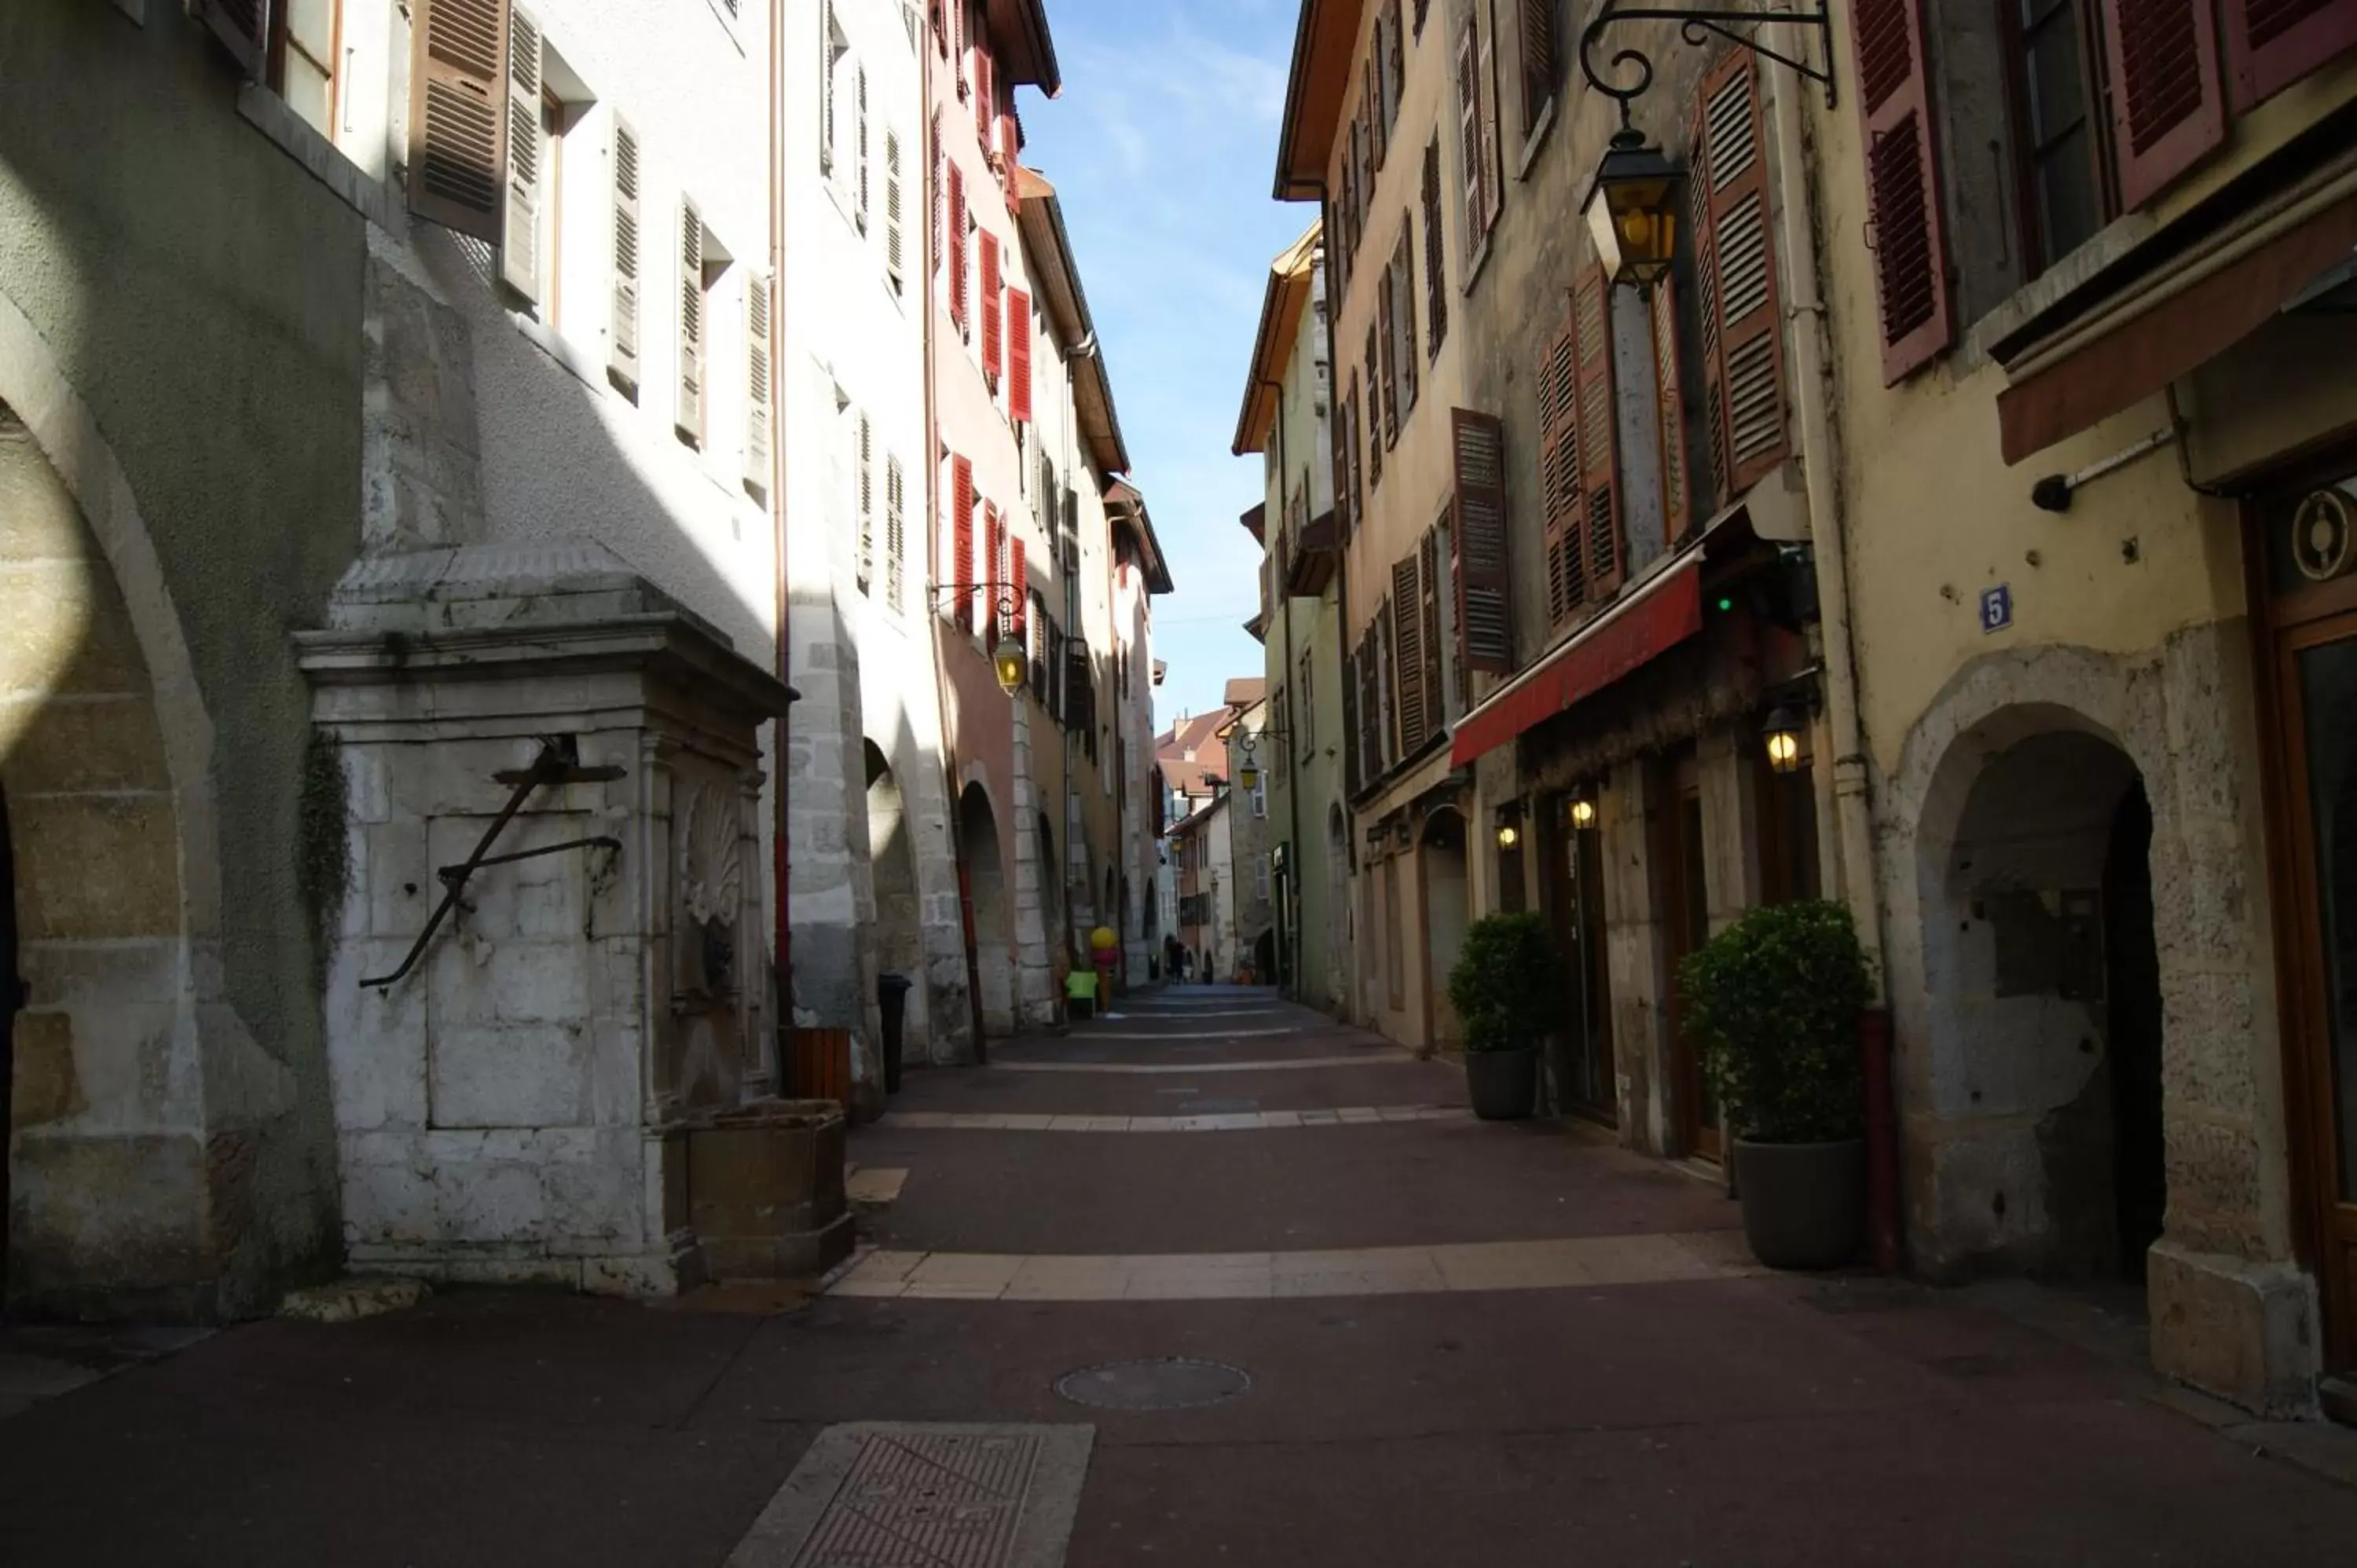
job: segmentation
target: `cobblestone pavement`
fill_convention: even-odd
[[[1576,1129],[1481,1124],[1461,1115],[1462,1075],[1257,993],[1195,986],[1126,1004],[1117,1018],[999,1048],[990,1068],[916,1074],[884,1121],[853,1136],[875,1244],[828,1294],[794,1311],[760,1291],[688,1311],[553,1295],[449,1292],[414,1310],[343,1325],[272,1320],[92,1369],[96,1381],[21,1380],[32,1402],[0,1422],[0,1563],[436,1565],[1151,1564],[1870,1564],[2342,1563],[2357,1537],[2357,1492],[2325,1477],[2357,1439],[2321,1428],[2253,1428],[2156,1385],[2133,1359],[2134,1328],[2096,1300],[2014,1287],[1958,1294],[1866,1277],[1774,1277],[1751,1267],[1714,1185]]]

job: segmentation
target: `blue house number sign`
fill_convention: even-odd
[[[1980,596],[1980,623],[1984,633],[1992,633],[2010,627],[2013,619],[2013,601],[2008,585],[1999,585],[1983,590]]]

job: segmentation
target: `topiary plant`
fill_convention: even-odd
[[[1835,902],[1813,900],[1751,909],[1684,960],[1678,976],[1684,1005],[1682,1025],[1703,1049],[1730,1128],[1753,1142],[1779,1144],[1836,1143],[1862,1135],[1865,1109],[1857,1018],[1872,995],[1869,972],[1847,908]]]
[[[1465,1048],[1469,1052],[1521,1049],[1536,1047],[1546,1034],[1559,1026],[1563,1010],[1563,983],[1559,960],[1547,924],[1536,914],[1523,913],[1489,915],[1471,924],[1448,980],[1448,997],[1463,1027]]]

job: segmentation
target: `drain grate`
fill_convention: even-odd
[[[1211,1361],[1184,1358],[1168,1358],[1112,1363],[1069,1372],[1055,1381],[1055,1392],[1072,1402],[1101,1409],[1146,1412],[1199,1408],[1239,1397],[1253,1387],[1249,1374],[1239,1369]]]

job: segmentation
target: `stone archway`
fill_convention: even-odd
[[[220,1309],[219,1285],[246,1224],[250,1196],[220,1188],[237,1174],[204,1096],[186,868],[210,861],[183,819],[189,783],[170,744],[149,650],[159,643],[195,698],[176,623],[145,637],[86,508],[27,424],[0,403],[0,790],[7,797],[9,943],[26,990],[0,1055],[12,1089],[5,1180],[11,1218],[0,1260],[6,1299],[48,1309],[199,1314]],[[112,499],[117,529],[134,525],[125,489]],[[180,714],[181,739],[209,730]]]
[[[999,829],[988,794],[979,782],[968,782],[959,798],[960,888],[966,906],[966,933],[976,983],[983,1028],[986,1034],[1012,1035],[1017,1027],[1012,916],[1006,879]]]
[[[1448,980],[1462,947],[1469,918],[1466,819],[1454,808],[1441,808],[1426,815],[1419,842],[1426,955],[1426,1043],[1436,1049],[1454,1049],[1462,1045],[1462,1031],[1448,995]]]
[[[1932,1070],[1953,1109],[1943,1140],[1975,1165],[1987,1187],[1986,1224],[1974,1250],[1989,1262],[2071,1277],[2141,1274],[2143,1250],[2158,1238],[2165,1198],[2160,1101],[2161,1008],[2151,880],[2152,810],[2139,768],[2116,740],[2067,712],[2009,715],[1979,737],[2000,743],[1959,750],[1917,841],[1916,867]]]
[[[864,742],[866,811],[876,910],[875,945],[878,972],[898,974],[910,981],[903,1023],[904,1058],[922,1060],[931,1036],[929,993],[912,825],[908,821],[900,785],[882,751],[873,740]]]

